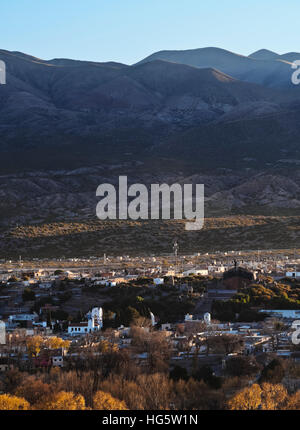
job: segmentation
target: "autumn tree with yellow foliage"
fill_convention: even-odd
[[[0,395],[0,410],[26,410],[30,409],[30,404],[23,398],[7,394],[4,394]]]
[[[42,336],[37,335],[35,336],[31,336],[26,339],[26,345],[28,353],[31,358],[36,358],[40,353],[43,347],[44,348],[53,349],[62,348],[69,349],[70,345],[71,342],[60,338],[55,336],[52,336],[47,338],[43,338]]]
[[[94,396],[93,399],[93,409],[100,410],[128,410],[128,409],[124,401],[120,401],[119,399],[114,398],[111,394],[101,391],[97,391]]]
[[[44,410],[86,410],[85,404],[85,400],[83,396],[79,394],[77,395],[72,392],[61,391],[50,396],[50,398],[44,400],[37,404],[36,403],[35,409]]]
[[[30,356],[31,357],[37,357],[40,352],[44,341],[42,337],[37,335],[38,336],[32,336],[27,338],[26,343],[28,353]]]
[[[45,340],[44,345],[50,349],[54,349],[61,348],[69,349],[71,342],[67,340],[62,340],[64,339],[55,336],[51,336]]]
[[[250,387],[245,388],[230,399],[227,403],[228,409],[235,410],[274,410],[293,409],[293,405],[299,407],[300,399],[300,392],[293,395],[294,396],[289,396],[285,387],[280,384],[263,383],[262,385],[254,384]]]

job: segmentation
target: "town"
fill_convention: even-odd
[[[3,338],[0,347],[0,390],[2,395],[14,396],[15,401],[37,409],[60,409],[58,395],[73,395],[64,401],[64,408],[86,408],[103,409],[106,395],[113,409],[244,409],[250,390],[261,390],[254,400],[261,409],[287,409],[299,406],[300,374],[300,348],[295,339],[295,331],[300,323],[300,250],[259,250],[218,252],[211,254],[182,255],[176,240],[170,253],[162,256],[109,256],[47,260],[0,260],[0,312]]]

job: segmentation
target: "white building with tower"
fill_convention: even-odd
[[[86,322],[82,322],[73,324],[68,325],[68,334],[73,335],[87,334],[101,330],[103,326],[103,311],[101,307],[99,308],[93,308],[87,315],[88,319]]]
[[[204,317],[204,322],[208,325],[212,324],[211,323],[211,314],[208,312],[205,313],[203,319]]]

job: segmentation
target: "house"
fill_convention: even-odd
[[[63,361],[63,357],[59,356],[52,356],[52,366],[55,367],[63,367],[64,363]]]
[[[45,350],[47,349],[43,350],[42,350],[36,358],[35,356],[34,363],[35,367],[38,368],[47,368],[51,366],[52,362],[50,354],[50,350]]]
[[[70,324],[68,327],[68,333],[72,335],[85,334],[89,333],[89,329],[88,322],[80,322],[78,323]]]
[[[0,360],[0,373],[5,372],[11,368],[13,366],[9,363],[9,359],[5,357],[1,357]]]
[[[164,279],[162,278],[154,278],[154,279],[153,281],[155,285],[160,285],[164,284]]]
[[[185,271],[181,274],[184,276],[196,275],[203,276],[208,276],[208,269],[192,269]]]
[[[49,290],[52,286],[52,282],[40,282],[38,286],[40,288],[38,289]]]
[[[54,367],[58,367],[62,368],[64,365],[64,358],[66,354],[66,350],[63,348],[59,348],[51,351],[52,366]]]
[[[168,330],[166,331],[171,331],[172,329],[173,328],[171,323],[163,323],[165,324],[161,324],[161,330],[163,331]]]
[[[33,322],[37,320],[38,319],[38,315],[35,313],[31,314],[20,314],[10,315],[8,319],[8,324],[11,325],[14,323],[21,322],[29,322],[27,321]]]
[[[217,275],[225,272],[225,267],[222,265],[209,265],[208,268],[208,272],[209,274],[213,274]]]
[[[258,311],[262,313],[266,313],[272,317],[276,318],[291,319],[295,320],[300,319],[300,310],[264,310],[262,309]]]
[[[284,275],[288,278],[300,279],[300,272],[294,271],[290,272],[286,272],[286,275]]]
[[[113,287],[117,285],[117,282],[116,281],[108,280],[110,281],[106,281],[106,286]]]

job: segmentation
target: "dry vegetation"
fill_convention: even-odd
[[[249,249],[285,249],[297,247],[299,235],[300,216],[230,216],[217,218],[206,218],[204,228],[199,231],[191,232],[185,231],[185,224],[184,220],[158,221],[153,220],[141,221],[106,221],[92,220],[84,222],[65,222],[26,226],[19,226],[2,233],[0,244],[0,256],[7,257],[15,257],[21,253],[27,256],[44,257],[101,255],[105,252],[118,255],[125,253],[133,255],[170,252],[170,245],[175,237],[179,239],[181,251],[186,253]]]

